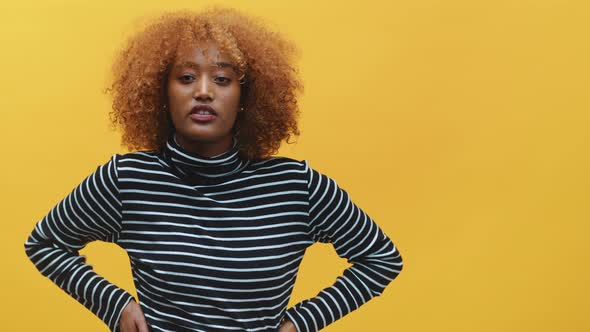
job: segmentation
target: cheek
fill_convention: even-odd
[[[236,107],[239,105],[240,101],[240,92],[239,88],[235,89],[232,89],[227,91],[223,94],[223,98],[225,102],[225,104],[229,107]]]
[[[191,100],[191,93],[186,91],[186,87],[184,87],[172,84],[168,86],[167,93],[167,97],[168,111],[172,120],[175,122],[182,121],[187,105]]]
[[[181,86],[176,85],[172,85],[168,88],[167,92],[169,103],[172,105],[177,105],[180,103],[184,103],[192,98],[192,91],[188,88]]]

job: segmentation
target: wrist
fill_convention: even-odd
[[[283,332],[298,332],[293,322],[286,317],[282,319],[280,331]]]

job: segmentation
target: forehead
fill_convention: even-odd
[[[233,62],[227,55],[222,52],[219,52],[218,47],[214,44],[202,44],[198,45],[181,47],[178,51],[174,64],[175,67],[183,67],[191,64],[201,66],[220,66],[225,67],[230,66],[234,66]]]

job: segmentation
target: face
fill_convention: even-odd
[[[179,144],[189,150],[205,155],[214,155],[222,153],[231,147],[232,139],[232,130],[238,113],[240,109],[240,78],[234,69],[228,57],[219,53],[215,44],[208,43],[186,49],[180,50],[169,74],[167,83],[168,107]]]

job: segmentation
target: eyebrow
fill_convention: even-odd
[[[186,61],[175,65],[175,67],[180,68],[186,68],[184,67],[193,68],[198,68],[201,66],[200,65],[194,62],[190,61]],[[215,62],[217,63],[211,65],[212,67],[223,68],[228,68],[232,69],[236,72],[236,66],[230,63],[226,62]]]

